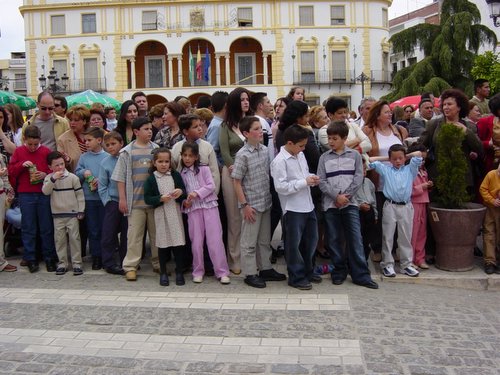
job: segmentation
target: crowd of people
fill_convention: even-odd
[[[244,87],[199,98],[195,106],[184,96],[149,107],[146,94],[138,91],[117,110],[100,105],[67,107],[66,98],[43,91],[37,98],[38,112],[25,122],[15,104],[0,108],[0,225],[7,210],[19,209],[23,265],[32,273],[38,271],[42,258],[49,273],[83,275],[82,257],[89,249],[93,270],[101,269],[135,282],[142,258],[148,255],[162,287],[170,284],[167,263],[174,258],[175,285],[185,285],[184,275],[190,271],[193,283],[201,283],[205,277],[213,275],[223,284],[229,284],[231,275],[243,274],[246,285],[263,289],[267,282],[288,280],[289,286],[306,291],[322,280],[315,265],[329,258],[332,284],[341,285],[350,274],[353,283],[376,290],[378,286],[369,275],[368,259],[379,262],[384,277],[395,277],[398,261],[400,274],[415,278],[433,262],[432,234],[427,230],[427,205],[437,198],[436,138],[445,122],[464,130],[463,152],[468,164],[467,183],[469,192],[488,207],[483,229],[485,273],[500,273],[495,254],[500,232],[500,128],[500,94],[489,99],[489,83],[485,80],[476,80],[474,97],[469,100],[461,90],[449,89],[440,94],[438,107],[432,94],[422,94],[420,103],[392,109],[388,102],[370,97],[363,98],[358,108],[359,117],[342,98],[331,96],[320,105],[308,107],[303,87],[293,87],[288,95],[272,102],[265,92],[251,92]],[[8,263],[3,251],[3,231],[0,240],[0,271],[17,271],[17,267]],[[276,248],[271,247],[271,237],[281,221],[282,241]],[[277,258],[285,255],[287,276],[272,268]]]

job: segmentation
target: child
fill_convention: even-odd
[[[378,218],[378,214],[376,206],[376,198],[375,187],[372,181],[366,177],[367,163],[363,162],[363,181],[361,186],[353,197],[353,201],[359,208],[360,222],[363,246],[366,260],[368,260],[371,249],[371,245],[374,241],[376,235],[375,228]]]
[[[499,242],[500,232],[500,166],[496,169],[488,172],[480,186],[479,190],[482,198],[487,209],[483,224],[483,245],[485,269],[485,274],[500,274],[500,269],[497,264],[496,257],[496,246]]]
[[[6,206],[7,202],[10,202],[10,198],[7,197],[14,193],[12,193],[12,189],[8,179],[8,173],[6,165],[6,157],[0,153],[0,271],[11,272],[17,271],[17,267],[8,263],[9,262],[5,259],[4,246],[4,232],[3,230],[6,210]]]
[[[428,269],[429,267],[425,260],[425,245],[427,237],[427,207],[429,203],[429,191],[433,186],[433,182],[428,180],[428,175],[424,165],[424,162],[427,155],[427,149],[422,143],[415,143],[409,147],[408,152],[411,153],[417,151],[421,152],[423,161],[418,170],[418,173],[413,182],[413,186],[411,200],[414,209],[413,224],[411,243],[413,250],[413,264],[421,269]]]
[[[348,125],[343,121],[334,121],[327,127],[328,143],[331,150],[322,154],[319,160],[318,173],[320,180],[319,187],[323,194],[322,200],[325,224],[325,236],[327,240],[327,246],[333,265],[331,276],[333,285],[342,285],[350,272],[353,283],[362,286],[372,289],[378,289],[378,285],[372,280],[364,254],[360,229],[359,210],[352,198],[360,187],[363,179],[362,166],[362,157],[358,152],[345,146],[349,130]],[[345,252],[342,242],[343,237],[347,245]],[[347,252],[348,262],[346,258]]]
[[[215,190],[215,185],[208,167],[200,165],[198,147],[196,143],[187,142],[182,144],[181,157],[181,176],[186,187],[187,198],[183,203],[183,212],[187,213],[188,219],[188,227],[193,257],[193,281],[201,284],[205,271],[203,253],[203,246],[205,237],[210,258],[214,266],[215,275],[222,284],[230,284],[229,271],[222,239],[222,228],[219,216],[217,197]]]
[[[83,274],[82,266],[81,247],[81,243],[79,229],[79,220],[83,220],[85,207],[85,198],[79,178],[66,170],[64,155],[57,151],[53,151],[47,157],[47,163],[52,173],[46,176],[43,183],[42,190],[45,195],[50,195],[50,202],[54,225],[55,243],[56,250],[59,260],[56,271],[56,275],[63,275],[67,272],[68,262],[67,255],[68,251],[67,247],[69,238],[69,243],[73,273],[76,276]]]
[[[183,224],[180,209],[180,203],[186,198],[186,194],[184,184],[180,175],[177,171],[171,169],[171,151],[165,148],[160,148],[154,151],[153,160],[153,165],[150,171],[150,175],[144,183],[144,199],[147,204],[154,207],[154,217],[157,229],[156,236],[156,245],[158,249],[160,272],[160,285],[165,286],[169,286],[169,280],[166,267],[169,255],[172,251],[175,257],[176,269],[176,285],[184,285],[185,281],[183,275],[183,256],[185,241]]]
[[[47,162],[47,157],[51,150],[40,144],[41,132],[39,128],[33,125],[27,125],[24,134],[24,145],[16,149],[9,163],[8,170],[11,185],[16,187],[22,215],[22,229],[21,233],[24,249],[23,259],[27,262],[27,267],[31,273],[37,272],[39,268],[36,258],[36,247],[37,227],[39,228],[41,240],[41,248],[48,272],[55,272],[57,256],[55,251],[53,223],[50,207],[50,197],[42,194],[42,183],[49,170]]]
[[[113,131],[104,135],[104,142],[105,148],[109,155],[102,162],[99,171],[98,178],[99,182],[98,187],[98,192],[104,207],[104,214],[101,241],[101,251],[103,266],[107,273],[118,275],[125,275],[121,265],[125,256],[127,247],[127,218],[120,211],[118,206],[119,198],[117,183],[111,179],[120,151],[123,146],[123,139],[118,132]],[[117,249],[119,256],[119,263],[117,263],[114,256]],[[120,233],[120,239],[118,243],[118,233]]]
[[[151,141],[152,133],[152,124],[147,118],[141,117],[133,120],[132,127],[135,139],[122,149],[111,178],[117,183],[119,198],[119,211],[128,216],[127,249],[126,255],[123,261],[123,267],[127,281],[136,281],[137,277],[136,270],[141,260],[145,227],[147,225],[151,247],[153,269],[158,269],[158,250],[156,246],[156,230],[154,220],[154,208],[144,201],[144,182],[149,176],[148,172],[152,161],[151,151],[159,147]]]
[[[199,163],[203,166],[208,166],[215,184],[215,194],[218,194],[220,187],[220,174],[215,151],[210,143],[202,139],[203,129],[201,125],[201,120],[199,116],[192,114],[188,114],[179,116],[179,127],[185,138],[174,145],[172,149],[172,168],[180,172],[182,168],[180,162],[181,149],[185,141],[186,142],[193,142],[198,144],[199,152]]]
[[[108,155],[102,148],[102,144],[104,133],[104,129],[97,127],[90,127],[84,134],[85,143],[88,151],[82,154],[78,162],[75,173],[80,179],[85,197],[85,212],[89,243],[89,248],[92,255],[92,270],[98,270],[102,268],[101,245],[101,237],[104,213],[104,207],[97,192],[98,186],[98,175],[101,163]]]
[[[261,144],[263,137],[263,132],[259,119],[253,116],[243,117],[240,123],[239,128],[246,140],[245,144],[236,154],[232,176],[235,190],[243,220],[241,230],[241,238],[240,242],[242,270],[246,276],[244,282],[251,287],[260,288],[266,288],[266,281],[281,281],[286,280],[286,276],[274,270],[270,262],[271,250],[270,245],[271,237],[270,230],[271,226],[270,221],[271,199],[270,193],[269,155],[265,146]],[[260,270],[259,275],[256,270]]]
[[[105,107],[104,111],[106,119],[107,131],[111,131],[115,129],[117,125],[116,110],[114,107]]]
[[[282,222],[284,227],[284,238],[285,258],[287,263],[288,277],[288,285],[301,290],[308,290],[312,288],[311,282],[321,282],[321,277],[313,274],[313,259],[318,239],[318,229],[314,206],[311,195],[311,186],[319,185],[319,177],[309,173],[307,162],[303,153],[309,134],[307,129],[297,125],[292,125],[286,129],[283,135],[285,144],[271,164],[271,173],[276,191],[278,194],[283,212]]]
[[[400,272],[411,277],[418,277],[419,271],[412,265],[413,251],[411,243],[412,223],[414,211],[411,201],[411,196],[413,181],[417,175],[419,167],[422,162],[421,152],[417,151],[411,154],[406,155],[406,150],[404,146],[399,144],[393,144],[388,151],[389,157],[370,157],[370,168],[374,168],[383,180],[383,193],[386,198],[383,208],[382,223],[383,234],[382,243],[382,260],[381,264],[382,272],[385,277],[396,277],[392,252],[394,234],[397,225],[398,235],[398,247],[400,251]],[[385,165],[380,161],[389,159],[391,166]],[[412,157],[409,164],[405,165],[406,157]]]

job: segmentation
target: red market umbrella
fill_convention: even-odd
[[[401,98],[391,103],[390,106],[391,110],[395,108],[394,107],[398,106],[403,107],[407,105],[412,105],[414,109],[417,109],[419,104],[421,100],[421,96],[419,95],[415,95],[413,96],[409,96]],[[437,107],[439,106],[439,98],[435,98],[434,101],[434,106]]]

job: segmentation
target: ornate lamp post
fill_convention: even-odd
[[[46,89],[53,93],[63,92],[67,91],[69,78],[64,72],[63,76],[60,78],[58,77],[57,72],[53,67],[49,72],[49,74],[46,78],[44,74],[43,74],[38,78],[40,86],[42,90]],[[61,84],[59,85],[60,80]]]
[[[495,27],[500,27],[500,0],[486,0],[486,3],[489,5],[490,9],[490,18],[492,18]]]

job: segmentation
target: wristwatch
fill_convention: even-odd
[[[245,202],[240,204],[241,206],[241,208],[243,208],[247,206],[248,206],[248,202]]]

